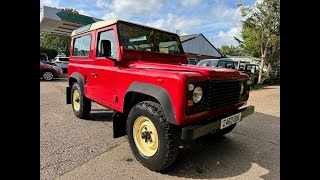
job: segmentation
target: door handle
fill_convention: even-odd
[[[95,73],[91,73],[92,76],[97,77],[98,74]]]

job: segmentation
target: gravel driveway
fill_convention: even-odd
[[[166,172],[158,173],[150,171],[137,162],[131,152],[128,144],[124,138],[112,139],[112,130],[111,111],[94,103],[92,114],[88,120],[80,120],[74,116],[70,105],[65,105],[65,88],[67,84],[66,79],[59,79],[51,82],[40,81],[40,144],[40,173],[41,179],[52,179],[56,178],[69,179],[186,179],[280,179],[280,173],[280,97],[280,86],[269,86],[259,90],[251,92],[248,103],[255,106],[256,113],[246,118],[229,134],[222,138],[214,138],[210,136],[201,138],[193,143],[191,148],[185,151],[174,165]]]

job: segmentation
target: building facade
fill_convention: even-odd
[[[191,64],[195,64],[199,62],[200,60],[205,59],[217,59],[221,58],[221,54],[218,51],[203,35],[204,34],[194,34],[190,35],[180,36],[180,39],[185,52],[187,53],[189,63]]]

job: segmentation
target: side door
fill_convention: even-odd
[[[118,45],[115,30],[116,26],[114,26],[103,28],[96,31],[96,36],[97,40],[95,45],[96,49],[95,54],[95,71],[90,75],[95,78],[96,86],[96,92],[95,96],[105,105],[115,105],[117,102],[117,94],[116,96],[117,84],[118,79],[117,76],[118,66],[116,66],[117,49]],[[111,55],[108,57],[103,57],[101,54],[102,50],[101,45],[101,40],[109,40],[111,43]]]
[[[72,50],[71,53],[71,57],[70,57],[73,62],[72,69],[75,68],[75,72],[80,73],[83,77],[84,83],[84,87],[85,95],[91,99],[96,92],[95,89],[96,89],[95,84],[96,86],[95,80],[93,77],[92,79],[90,74],[94,71],[94,61],[93,59],[94,55],[92,52],[94,40],[95,39],[94,35],[90,32],[84,34],[74,37],[73,37],[71,46]]]

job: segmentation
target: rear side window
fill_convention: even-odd
[[[91,36],[92,35],[87,35],[79,37],[74,40],[73,52],[73,56],[84,57],[89,57],[90,52]]]

